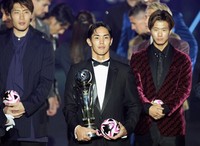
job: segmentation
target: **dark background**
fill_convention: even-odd
[[[113,6],[118,4],[122,1],[125,1],[123,0],[113,0],[111,1],[117,1],[112,3],[107,2],[112,0],[53,0],[52,2],[52,6],[53,6],[58,3],[62,3],[62,2],[66,3],[72,8],[75,15],[81,10],[88,10],[94,13],[97,20],[99,21],[103,20],[103,16],[104,16],[106,10]],[[183,17],[187,26],[190,27],[193,21],[199,12],[200,14],[200,7],[199,0],[161,0],[161,2],[165,2],[170,8],[171,9],[181,12],[183,15]],[[198,46],[200,46],[200,23],[198,23],[198,24],[192,33],[193,33],[198,42]]]

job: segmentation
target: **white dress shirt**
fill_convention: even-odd
[[[100,65],[93,67],[94,69],[94,74],[96,83],[98,98],[100,106],[101,110],[102,108],[105,95],[106,86],[108,73],[109,65],[107,66],[101,65]]]

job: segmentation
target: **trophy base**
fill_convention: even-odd
[[[93,129],[96,130],[97,128],[95,124],[94,121],[91,122],[91,120],[85,120],[85,119],[82,120],[84,121],[84,127],[90,128],[90,129]],[[87,134],[90,138],[95,138],[95,137],[98,137],[98,135],[96,133],[89,132]],[[88,121],[90,121],[88,122]],[[94,119],[93,120],[94,120]]]
[[[86,134],[91,138],[99,137],[94,133],[90,132],[89,132]]]
[[[89,132],[87,134],[90,138],[94,138],[99,136],[95,133]],[[96,130],[97,129],[95,125],[94,124],[90,124],[85,126],[88,128],[90,128]]]

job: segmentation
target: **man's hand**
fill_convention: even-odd
[[[50,116],[54,116],[56,114],[59,107],[59,102],[57,97],[49,97],[48,100],[49,105],[49,109],[47,111],[47,115]]]
[[[164,114],[163,113],[164,108],[159,104],[152,104],[152,105],[149,109],[149,115],[156,120],[160,119],[166,115]]]
[[[11,103],[6,105],[4,109],[3,109],[5,114],[7,114],[11,115],[15,118],[19,118],[25,113],[25,109],[22,103],[23,102],[18,102],[14,103]]]
[[[127,131],[123,125],[119,122],[118,125],[119,123],[120,129],[120,130],[118,134],[113,137],[109,137],[110,139],[115,140],[119,138],[121,138],[127,136]]]
[[[91,136],[90,138],[88,134],[92,133],[96,133],[96,130],[89,128],[83,127],[79,125],[80,126],[76,127],[75,133],[77,137],[77,140],[80,141],[87,141],[91,140]]]

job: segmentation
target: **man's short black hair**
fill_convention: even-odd
[[[27,7],[30,12],[33,13],[34,8],[32,0],[6,0],[7,2],[6,1],[6,6],[9,14],[10,12],[11,14],[11,10],[13,9],[14,4],[18,3],[23,6]]]
[[[65,3],[59,3],[61,4],[57,4],[49,13],[48,15],[47,13],[47,18],[52,16],[56,18],[57,21],[61,23],[61,25],[65,25],[72,24],[74,20],[74,17],[72,9]]]
[[[113,38],[112,31],[110,27],[108,25],[101,21],[99,21],[91,25],[90,26],[88,32],[87,38],[91,38],[92,34],[94,33],[97,28],[101,27],[105,27],[108,31],[110,35],[111,38]]]
[[[8,12],[8,0],[1,0],[0,3],[0,9],[3,9],[7,14]]]
[[[169,29],[171,30],[174,26],[174,22],[173,18],[170,13],[164,10],[156,10],[158,11],[153,12],[150,17],[148,22],[148,26],[150,30],[151,30],[154,25],[156,21],[166,21],[169,25]]]

